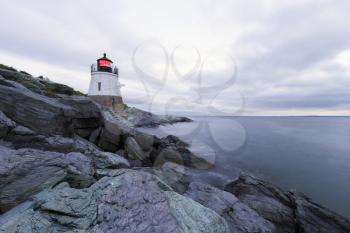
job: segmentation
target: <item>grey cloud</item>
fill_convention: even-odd
[[[350,101],[349,89],[350,85],[349,71],[335,62],[335,58],[339,53],[350,49],[350,17],[348,13],[350,2],[341,0],[336,2],[327,0],[307,1],[303,4],[275,2],[269,6],[260,1],[247,3],[246,1],[223,2],[211,1],[183,1],[164,4],[161,0],[148,3],[133,1],[61,1],[57,2],[37,1],[3,1],[0,19],[0,52],[17,55],[46,63],[84,72],[88,75],[89,66],[103,52],[107,52],[120,67],[122,82],[127,84],[123,92],[127,102],[141,106],[149,104],[139,92],[144,92],[142,84],[141,91],[133,88],[144,77],[134,70],[132,63],[132,55],[137,46],[150,39],[162,42],[169,52],[177,45],[187,41],[193,43],[193,38],[198,38],[198,34],[202,36],[202,40],[198,42],[203,50],[211,48],[215,43],[218,48],[229,48],[227,52],[238,60],[238,68],[237,81],[231,85],[242,90],[247,100],[246,108],[259,109],[262,113],[266,109],[284,110],[289,109],[325,109],[342,108],[346,110]],[[198,96],[198,82],[195,76],[192,80],[172,80],[167,93],[162,93],[165,100],[173,96],[181,96],[195,100]],[[203,73],[203,85],[215,85],[227,79],[228,70],[211,70]],[[140,62],[156,67],[160,61],[151,54],[144,53]],[[306,72],[313,72],[317,70],[322,71],[328,78],[320,77],[325,83],[318,81],[317,74],[305,76]],[[229,103],[234,94],[227,92],[227,100],[223,99],[222,104]],[[202,94],[203,102],[209,102],[213,95]],[[277,93],[274,88],[284,90]],[[68,76],[66,84],[71,84]],[[245,50],[256,51],[251,54]],[[187,90],[183,87],[192,87]]]

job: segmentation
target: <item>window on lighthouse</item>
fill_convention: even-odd
[[[104,60],[100,60],[99,62],[99,66],[104,67],[110,67],[112,63],[110,61]]]
[[[98,91],[101,91],[101,82],[98,82]]]

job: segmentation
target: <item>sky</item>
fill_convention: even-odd
[[[28,72],[35,76],[43,75],[53,81],[63,83],[86,93],[89,85],[90,77],[90,65],[105,52],[110,59],[119,67],[123,98],[128,105],[159,113],[174,113],[207,115],[350,115],[350,0],[305,0],[301,1],[267,0],[252,1],[234,0],[182,0],[170,1],[160,0],[138,1],[132,0],[118,1],[92,1],[86,0],[34,1],[0,0],[0,62]]]

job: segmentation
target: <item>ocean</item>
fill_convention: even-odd
[[[141,128],[142,131],[156,135],[160,137],[172,134],[191,144],[191,148],[194,152],[206,157],[215,163],[215,169],[201,171],[202,178],[217,186],[236,178],[240,172],[248,172],[273,183],[287,190],[294,189],[307,195],[316,202],[350,219],[350,117],[313,117],[191,117],[194,121],[190,123],[180,123],[172,125],[161,126],[157,128]]]

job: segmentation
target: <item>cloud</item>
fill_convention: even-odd
[[[307,114],[350,114],[349,108],[350,98],[348,92],[350,84],[350,17],[347,11],[350,7],[350,1],[311,0],[290,2],[265,0],[259,1],[245,1],[181,0],[172,2],[159,0],[143,1],[73,1],[63,0],[58,2],[5,0],[1,2],[2,13],[0,17],[0,62],[8,64],[36,75],[48,76],[53,80],[70,85],[86,93],[89,81],[89,66],[105,51],[116,63],[120,69],[120,80],[126,85],[122,90],[125,99],[129,104],[144,108],[151,106],[155,111],[163,112],[167,102],[173,98],[181,98],[192,106],[193,112],[205,114],[209,113],[208,106],[212,105],[224,112],[239,109],[242,104],[237,96],[243,95],[245,100],[244,105],[245,114],[274,115]],[[227,57],[233,57],[238,68],[236,79],[232,84],[215,88],[209,93],[203,93],[203,86],[215,86],[230,78],[235,66]],[[178,103],[171,106],[173,112],[186,112],[190,111],[185,104]],[[166,82],[152,82],[145,74],[151,75],[153,80],[161,80],[164,69],[168,72]],[[186,79],[180,77],[193,67],[193,73]],[[133,61],[134,60],[144,73],[136,71]],[[132,58],[136,48],[140,48],[136,57]],[[207,61],[204,65],[198,67],[197,62]]]

